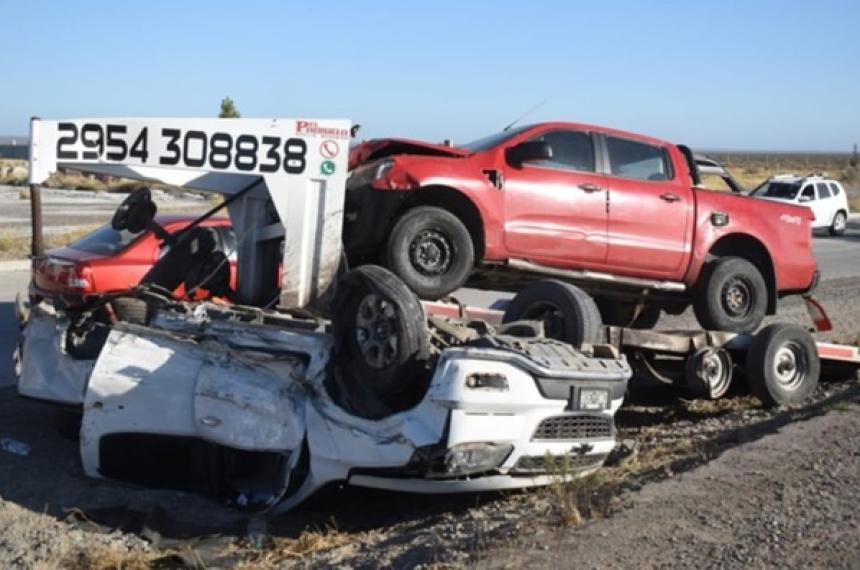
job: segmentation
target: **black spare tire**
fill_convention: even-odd
[[[152,200],[150,189],[142,187],[130,193],[123,201],[114,213],[111,223],[112,228],[117,231],[126,230],[133,233],[137,233],[146,229],[153,220],[157,211],[157,207]]]
[[[389,236],[386,249],[386,265],[421,298],[438,299],[454,291],[463,285],[473,269],[475,258],[474,246],[468,229],[455,215],[439,207],[421,206],[409,210],[396,222]]]
[[[566,342],[577,348],[586,343],[591,344],[600,342],[602,333],[602,325],[599,311],[593,299],[583,291],[570,283],[554,280],[544,280],[533,283],[517,294],[507,306],[503,319],[505,323],[521,320],[534,320],[543,322],[545,336]]]

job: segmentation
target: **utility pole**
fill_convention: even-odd
[[[29,172],[30,182],[31,228],[32,233],[31,242],[31,258],[40,258],[44,256],[43,222],[42,211],[41,188],[39,184],[33,183],[34,178],[33,171],[34,159],[32,155],[33,149],[37,147],[38,143],[35,122],[40,120],[39,117],[31,117],[30,140],[31,155],[29,158]]]

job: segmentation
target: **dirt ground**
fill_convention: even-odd
[[[0,450],[0,568],[137,568],[181,566],[200,567],[363,567],[564,566],[609,567],[772,566],[860,566],[856,512],[860,498],[857,492],[860,385],[854,372],[830,369],[809,404],[794,410],[766,410],[741,390],[718,403],[689,399],[678,390],[638,387],[618,415],[619,438],[636,441],[637,456],[585,480],[524,493],[431,497],[331,486],[293,512],[278,517],[256,518],[198,496],[172,490],[148,490],[86,478],[78,457],[76,415],[18,398],[13,387],[0,388],[0,437],[26,442],[31,448],[26,457]],[[858,336],[860,284],[854,279],[824,282],[818,293],[838,327],[828,338]],[[809,322],[800,303],[790,300],[781,306],[779,321]],[[663,320],[661,328],[689,325],[690,315]]]
[[[570,532],[544,532],[525,541],[514,540],[512,545],[488,553],[477,566],[483,568],[671,568],[753,568],[764,567],[795,568],[860,568],[860,451],[856,442],[860,439],[860,405],[855,401],[816,418],[786,425],[774,433],[727,451],[706,465],[646,487],[624,498],[614,515]]]

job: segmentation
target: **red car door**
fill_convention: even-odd
[[[593,139],[590,133],[575,130],[558,129],[545,132],[530,140],[550,143],[553,155],[551,159],[524,163],[520,166],[508,165],[505,172],[504,195],[505,220],[504,225],[505,246],[510,256],[551,264],[578,267],[604,263],[607,255],[607,199],[605,190],[606,180],[602,174],[597,173]]]
[[[607,156],[609,202],[608,265],[619,273],[643,274],[666,279],[680,279],[685,269],[685,262],[691,247],[691,229],[694,200],[692,189],[683,173],[674,171],[669,149],[663,146],[607,135],[604,148]]]

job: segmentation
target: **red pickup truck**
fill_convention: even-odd
[[[703,188],[694,156],[687,147],[619,130],[575,123],[545,123],[511,129],[458,147],[398,139],[369,140],[351,148],[344,227],[346,247],[350,263],[381,262],[403,279],[419,296],[432,299],[445,296],[466,283],[478,287],[517,291],[540,273],[576,283],[594,296],[606,323],[646,327],[655,325],[662,309],[676,315],[692,303],[700,324],[707,329],[746,332],[756,329],[766,314],[774,314],[779,297],[811,291],[818,279],[817,265],[811,251],[811,215],[809,209]]]

